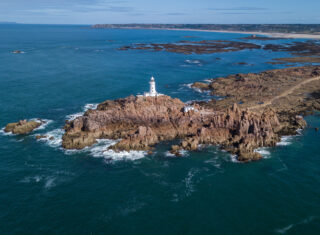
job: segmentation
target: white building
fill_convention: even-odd
[[[151,77],[151,79],[149,83],[150,84],[150,88],[149,92],[145,92],[144,95],[146,97],[155,97],[163,95],[159,93],[156,90],[156,86],[154,77]]]
[[[185,106],[184,109],[185,114],[186,113],[190,111],[198,111],[192,106]]]

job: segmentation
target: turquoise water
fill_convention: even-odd
[[[0,234],[285,234],[317,234],[320,230],[320,153],[318,146],[320,134],[313,129],[320,126],[320,118],[316,115],[307,117],[309,127],[296,136],[284,138],[278,147],[260,150],[265,157],[262,161],[246,164],[238,163],[228,154],[212,146],[196,152],[186,152],[182,158],[171,157],[167,152],[171,143],[159,143],[154,155],[148,157],[142,153],[118,154],[103,151],[108,144],[104,142],[83,151],[67,152],[60,148],[61,127],[71,114],[81,114],[88,105],[147,91],[149,77],[155,75],[158,91],[186,101],[210,99],[208,94],[199,93],[188,88],[188,83],[236,73],[258,72],[283,66],[266,64],[270,59],[289,54],[257,50],[205,55],[186,55],[163,52],[137,51],[118,51],[119,47],[133,43],[158,42],[173,42],[184,40],[186,35],[198,37],[187,40],[222,39],[234,40],[245,36],[238,34],[141,30],[95,30],[85,26],[0,25],[0,128],[4,127],[6,123],[23,119],[41,118],[51,120],[47,126],[27,136],[0,135]],[[54,136],[54,140],[36,141],[34,135],[44,133]],[[25,54],[12,54],[12,50],[23,50]],[[281,40],[270,43],[284,43],[292,40]],[[235,65],[239,62],[246,62],[251,65]],[[262,44],[271,42],[256,42]]]

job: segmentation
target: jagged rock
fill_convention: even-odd
[[[19,122],[15,123],[11,123],[7,124],[7,125],[4,130],[6,132],[11,132],[14,134],[27,134],[29,133],[40,126],[41,126],[42,123],[40,122],[32,121],[28,122],[25,120],[20,120]]]
[[[190,87],[195,88],[197,88],[202,90],[206,90],[210,89],[210,88],[209,84],[201,82],[196,82]]]
[[[167,96],[153,97],[130,97],[113,101],[106,101],[100,104],[96,110],[89,110],[83,116],[79,117],[65,125],[66,134],[63,137],[63,147],[69,149],[80,149],[93,144],[100,138],[121,139],[118,143],[109,148],[118,151],[143,150],[149,151],[153,146],[161,141],[177,139],[181,139],[181,144],[172,146],[171,153],[180,155],[180,150],[184,149],[193,151],[198,149],[199,144],[211,144],[216,145],[218,144],[225,147],[232,146],[242,159],[246,161],[258,159],[258,155],[253,152],[254,149],[263,146],[273,146],[279,140],[279,136],[275,132],[280,126],[276,113],[269,109],[261,113],[257,113],[246,110],[242,110],[235,104],[224,112],[218,111],[195,104],[198,111],[185,113],[182,108],[186,105],[178,99],[175,99]]]

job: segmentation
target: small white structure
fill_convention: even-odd
[[[155,97],[163,95],[159,93],[156,90],[156,86],[154,77],[151,77],[151,79],[149,83],[150,84],[150,88],[149,92],[145,92],[144,95],[146,97]]]
[[[186,113],[190,111],[196,111],[194,107],[192,106],[185,106],[184,109],[185,114]]]

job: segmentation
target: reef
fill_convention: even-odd
[[[300,56],[302,57],[297,57],[279,58],[275,59],[275,61],[273,62],[269,62],[267,63],[273,64],[290,63],[320,63],[320,57],[310,56]]]
[[[320,56],[320,45],[319,41],[315,40],[308,40],[310,41],[295,42],[284,44],[268,44],[263,47],[264,50],[270,50],[276,52],[280,51],[287,52],[291,53],[292,55],[303,56]]]
[[[245,37],[240,39],[247,40],[255,40],[264,41],[279,40],[286,39],[284,38],[270,37],[260,36],[254,35],[250,35],[252,36]]]
[[[201,41],[180,41],[176,43],[162,43],[158,44],[154,43],[148,44],[142,43],[134,44],[130,46],[123,46],[118,50],[143,50],[160,51],[164,51],[177,53],[190,54],[194,53],[197,54],[209,54],[225,52],[230,52],[239,51],[247,49],[261,49],[261,46],[256,44],[244,42],[236,41],[214,40],[205,40]]]
[[[31,132],[35,129],[41,126],[41,125],[45,122],[41,120],[35,121],[29,121],[29,122],[26,120],[20,120],[20,121],[15,123],[11,123],[7,124],[4,130],[4,131],[8,133],[17,134],[21,135],[30,133]]]

